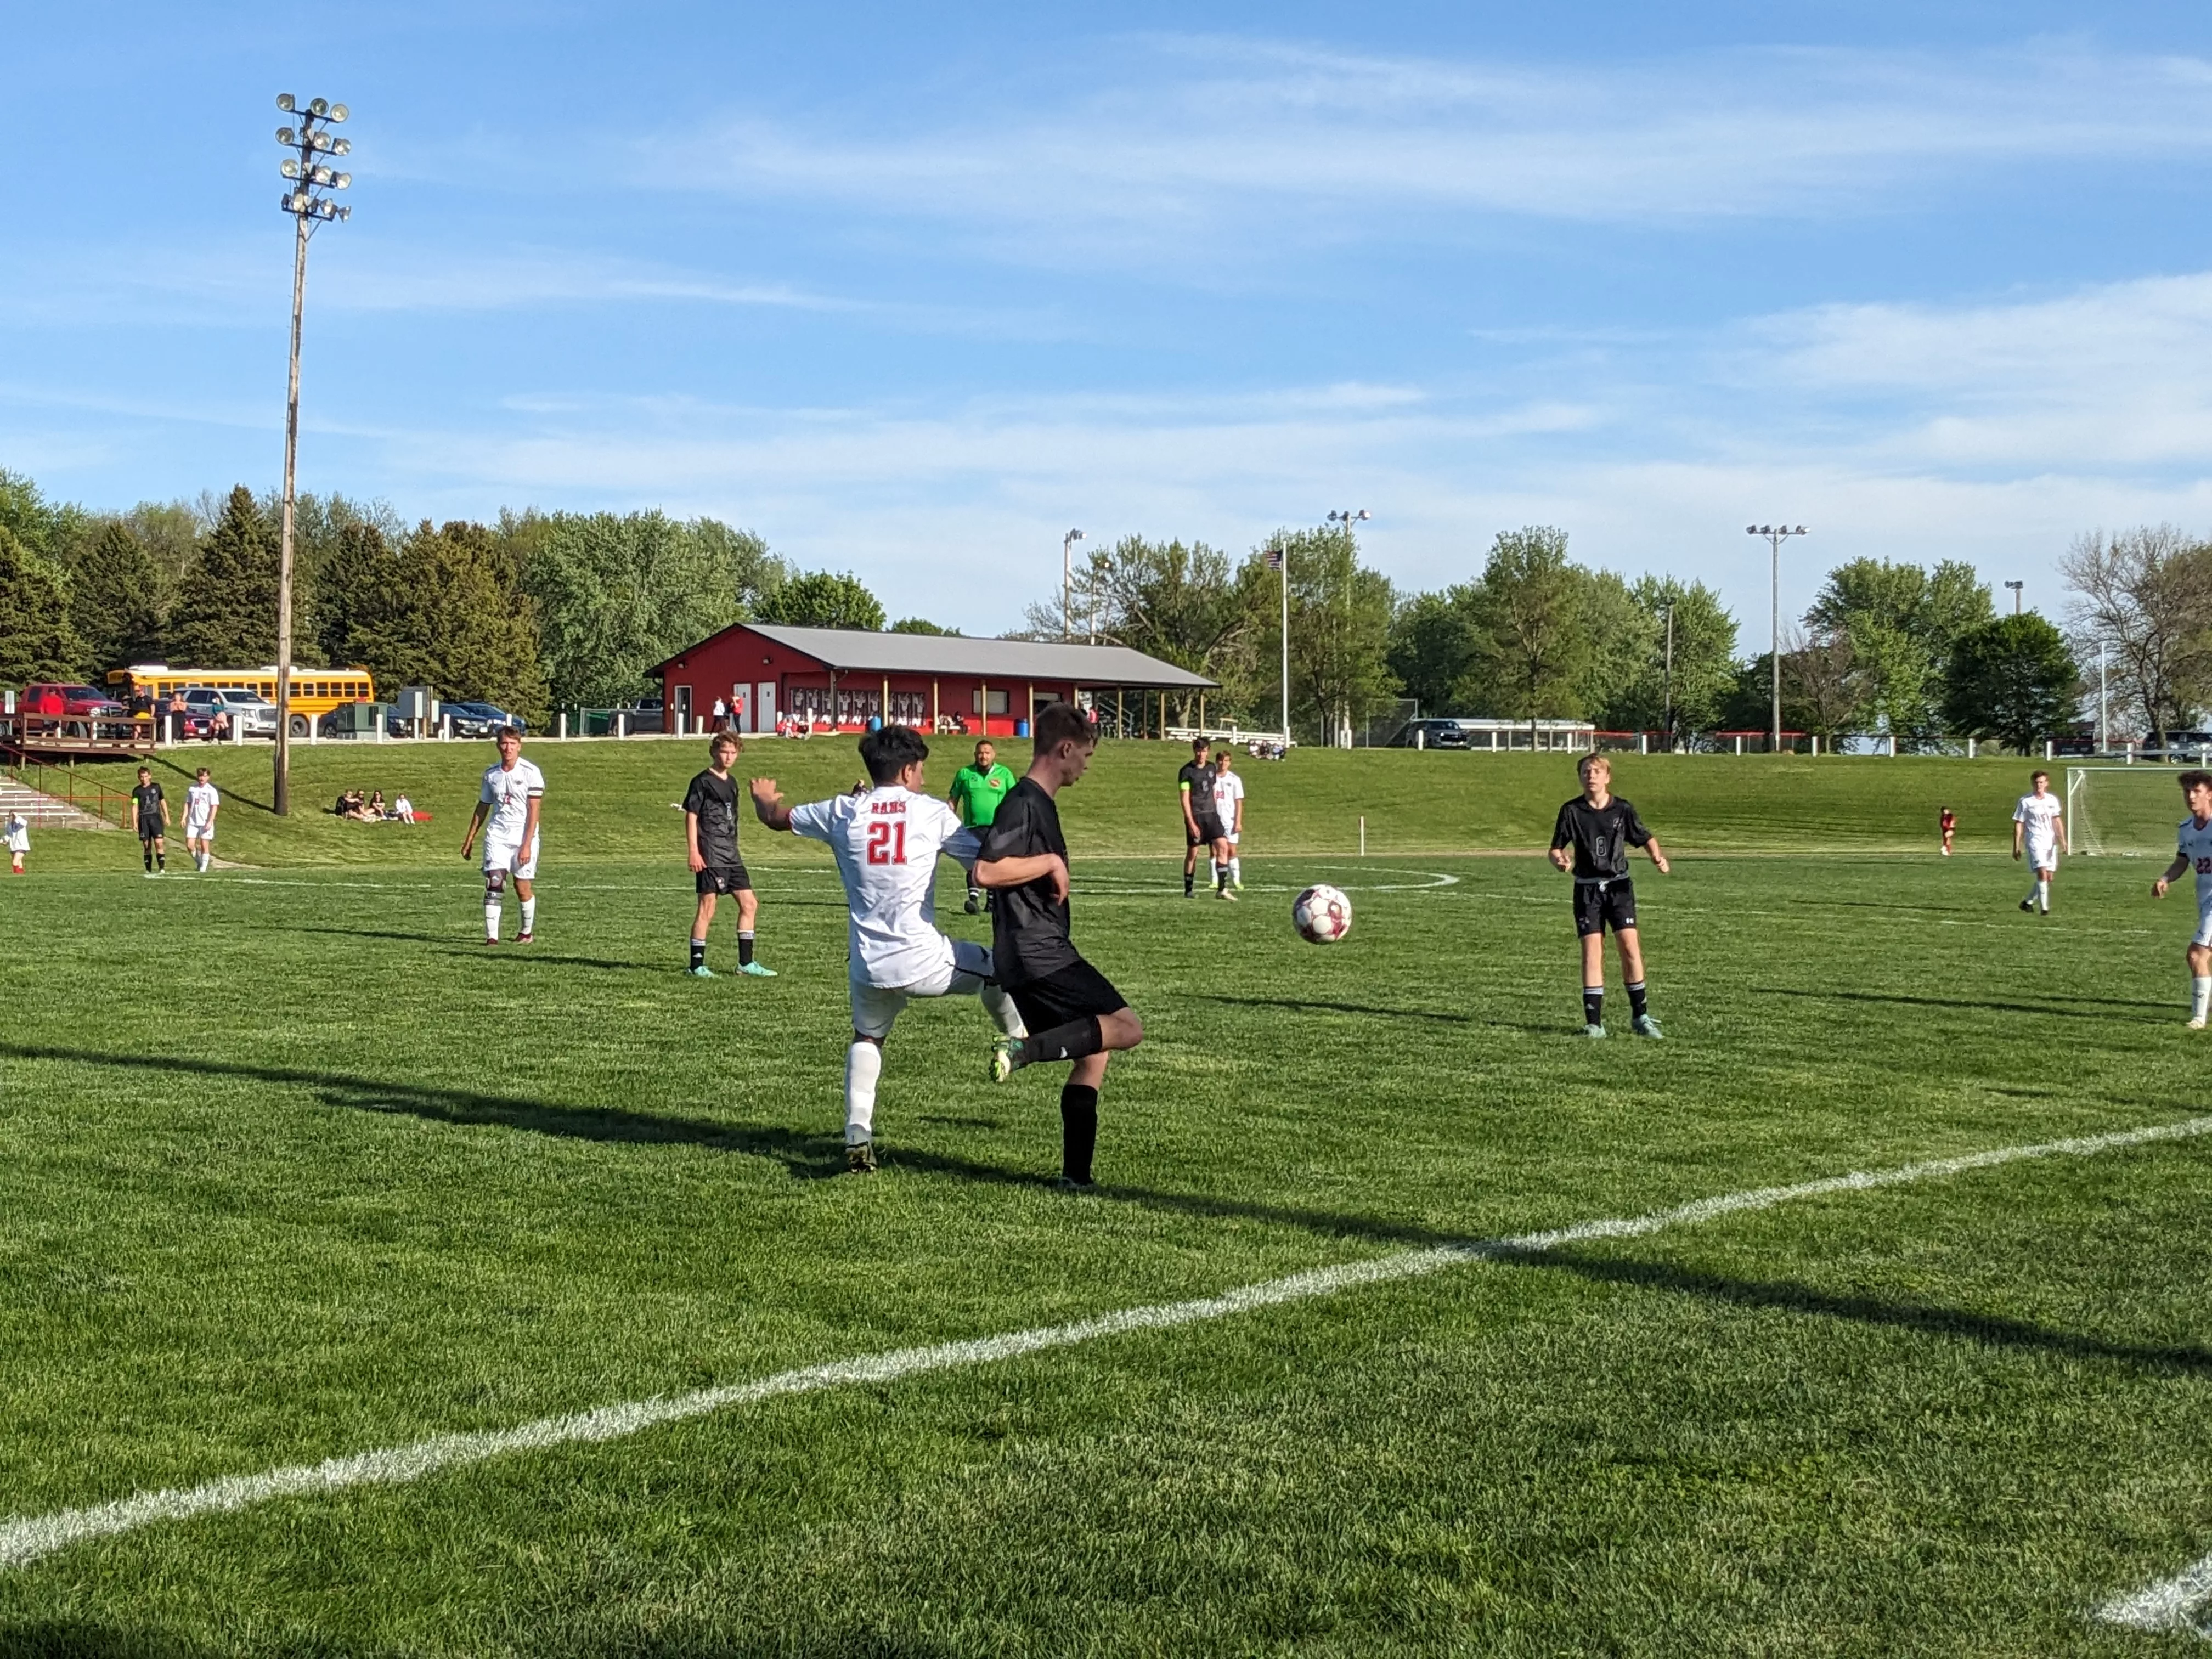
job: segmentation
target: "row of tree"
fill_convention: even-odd
[[[295,658],[305,665],[366,665],[383,685],[427,684],[445,698],[486,700],[538,719],[556,706],[613,707],[653,690],[645,671],[719,628],[749,618],[802,625],[883,629],[885,612],[866,586],[848,574],[795,572],[755,534],[705,518],[680,522],[660,514],[503,514],[495,524],[403,522],[387,506],[306,495],[295,507]],[[274,661],[280,538],[276,502],[243,488],[194,503],[149,504],[106,516],[49,501],[28,479],[0,470],[0,684],[54,678],[98,679],[106,670],[146,660],[201,666],[252,666]],[[947,631],[923,618],[893,624],[903,631]]]

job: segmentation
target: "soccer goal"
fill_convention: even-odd
[[[2177,826],[2187,811],[2176,782],[2178,769],[2155,764],[2069,766],[2066,772],[2065,811],[2072,850],[2077,855],[2170,857],[2174,850]]]

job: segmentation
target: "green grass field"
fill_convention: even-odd
[[[1925,1159],[2185,1121],[2203,1109],[2203,1036],[2183,1030],[2187,896],[2154,902],[2142,859],[2069,863],[2048,921],[2021,915],[2007,821],[2024,763],[1621,758],[1617,782],[1680,859],[1670,879],[1637,867],[1660,1043],[1618,1040],[1583,1043],[1564,880],[1528,856],[1572,776],[1565,762],[1374,752],[1253,766],[1244,904],[1182,900],[1169,750],[1120,746],[1066,798],[1080,943],[1133,1000],[1148,1036],[1109,1076],[1095,1198],[1055,1194],[1057,1068],[983,1081],[988,1024],[972,1002],[915,1006],[892,1039],[878,1103],[881,1175],[840,1175],[844,911],[821,849],[749,832],[771,981],[682,976],[690,894],[675,811],[694,746],[642,742],[537,747],[550,783],[538,943],[483,951],[474,873],[458,859],[477,746],[301,751],[301,798],[404,784],[436,820],[414,830],[266,816],[266,752],[224,755],[226,872],[145,882],[126,836],[40,834],[27,879],[0,882],[0,1562],[28,1522],[144,1493],[1200,1297],[1317,1270]],[[978,1363],[769,1398],[656,1427],[142,1527],[0,1565],[0,1655],[1918,1654],[2179,1654],[2201,1638],[2113,1627],[2094,1611],[2212,1551],[2209,1139],[2177,1139],[1814,1197]],[[1354,933],[1324,951],[1290,933],[1290,893],[1318,878],[1351,890]],[[757,744],[795,797],[851,783],[849,744]],[[1962,856],[1933,856],[1936,806],[1963,813]]]

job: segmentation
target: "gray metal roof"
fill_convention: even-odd
[[[1220,683],[1125,647],[824,629],[749,623],[738,624],[790,649],[811,656],[841,672],[919,674],[995,681],[1025,681],[1181,690],[1214,689]]]

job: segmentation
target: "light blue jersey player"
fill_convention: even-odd
[[[2154,884],[2154,896],[2163,898],[2172,883],[2185,873],[2194,870],[2198,910],[2197,926],[2185,951],[2191,978],[2191,1014],[2186,1024],[2190,1030],[2203,1030],[2212,1006],[2212,773],[2194,769],[2182,773],[2178,780],[2191,814],[2179,824],[2176,859]]]

